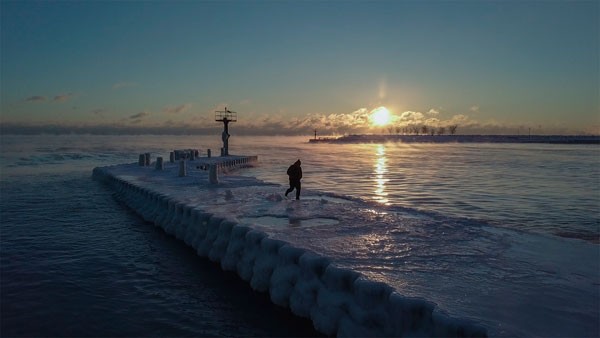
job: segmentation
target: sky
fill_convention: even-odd
[[[315,128],[321,134],[378,133],[390,128],[424,125],[437,128],[458,124],[458,133],[513,134],[528,132],[543,134],[600,134],[599,1],[190,1],[1,1],[0,6],[0,125],[4,133],[28,130],[51,130],[93,132],[174,132],[220,128],[213,112],[227,108],[238,113],[238,121],[230,127],[233,132],[261,134],[312,134]],[[388,125],[374,126],[369,116],[383,107],[392,115]]]

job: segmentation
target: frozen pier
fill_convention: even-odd
[[[357,202],[303,191],[302,201],[288,200],[282,197],[285,187],[260,181],[255,178],[237,175],[235,169],[251,164],[258,159],[252,156],[201,157],[187,160],[167,161],[141,161],[140,155],[140,163],[94,168],[93,177],[105,183],[114,191],[117,198],[146,220],[194,248],[200,256],[220,264],[223,270],[235,272],[256,291],[268,293],[273,303],[290,309],[294,314],[311,319],[315,328],[324,334],[342,336],[446,336],[467,337],[488,335],[485,328],[470,321],[453,318],[439,311],[434,304],[423,299],[403,296],[389,284],[372,279],[331,257],[317,245],[302,245],[310,241],[311,229],[320,228],[335,229],[341,224],[351,222],[369,222],[370,214],[363,211]],[[326,239],[330,245],[348,245],[346,238],[332,230],[332,235]],[[322,244],[324,239],[311,242]],[[210,179],[216,173],[218,180]]]

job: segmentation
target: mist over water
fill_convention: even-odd
[[[248,172],[265,180],[286,184],[285,168],[298,157],[302,157],[304,173],[303,187],[364,199],[392,207],[401,207],[448,216],[472,219],[502,227],[598,241],[600,230],[600,191],[594,188],[600,187],[600,147],[593,145],[505,144],[406,144],[398,143],[376,144],[312,144],[298,143],[288,148],[278,147],[257,148],[261,166]],[[242,153],[243,147],[234,149]]]
[[[307,138],[234,137],[230,139],[231,154],[259,155],[259,166],[235,172],[282,184],[282,194],[287,186],[286,168],[300,157],[304,169],[303,196],[316,190],[362,200],[391,213],[398,211],[403,215],[434,220],[423,223],[432,228],[398,233],[382,227],[359,236],[372,246],[365,249],[364,265],[397,271],[402,279],[394,286],[406,285],[405,293],[421,292],[454,314],[469,315],[456,309],[479,309],[481,304],[460,304],[456,297],[462,292],[488,292],[490,277],[521,283],[516,289],[496,287],[501,294],[518,296],[533,302],[541,298],[533,292],[542,284],[557,294],[531,307],[559,306],[567,301],[574,303],[574,311],[590,310],[572,318],[587,318],[578,333],[598,334],[598,286],[585,285],[586,297],[561,294],[561,284],[583,285],[599,271],[597,243],[600,230],[600,147],[593,145],[502,144],[307,144]],[[149,152],[167,158],[172,149],[197,148],[219,153],[219,136],[115,136],[67,135],[17,136],[3,135],[1,140],[0,162],[2,303],[2,332],[17,335],[85,335],[95,331],[102,335],[248,335],[252,336],[285,335],[290,324],[293,332],[314,335],[307,322],[295,322],[273,306],[267,316],[280,316],[278,322],[256,314],[255,307],[268,308],[268,300],[259,297],[246,302],[254,294],[233,276],[226,276],[179,242],[139,219],[112,199],[111,192],[90,178],[94,166],[137,162],[138,153]],[[368,253],[379,245],[404,245],[411,250],[397,260],[374,262]],[[579,257],[580,268],[567,272],[560,270],[528,270],[527,255],[549,266],[570,264],[568,260]],[[548,243],[569,251],[570,255],[546,252]],[[472,258],[484,252],[486,262],[471,268]],[[507,253],[496,262],[493,251]],[[431,284],[434,292],[418,286]],[[506,231],[525,234],[518,238]],[[445,285],[452,285],[454,289],[442,291]],[[403,265],[388,264],[402,259]],[[458,287],[450,279],[463,281]],[[471,245],[478,240],[484,247]],[[558,317],[564,311],[552,310]],[[378,224],[386,220],[377,216]]]
[[[239,173],[258,176],[262,180],[287,185],[285,169],[298,158],[302,158],[304,174],[303,188],[320,190],[367,200],[385,205],[408,208],[450,216],[471,218],[499,226],[597,241],[600,234],[600,191],[596,188],[600,186],[600,147],[596,145],[530,144],[408,144],[398,143],[376,144],[309,144],[306,137],[232,137],[229,150],[235,154],[259,155],[259,166]],[[212,154],[218,154],[221,145],[219,136],[114,136],[70,135],[14,136],[4,135],[0,157],[2,176],[45,175],[49,173],[88,172],[95,166],[136,162],[139,153],[146,152],[167,158],[170,150],[184,148],[212,149]]]

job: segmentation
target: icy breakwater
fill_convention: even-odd
[[[235,208],[238,213],[216,205],[228,203],[232,195],[242,195],[248,191],[279,191],[282,187],[268,184],[252,178],[221,174],[219,184],[209,184],[208,171],[196,170],[194,161],[187,163],[189,176],[178,177],[179,164],[166,164],[163,171],[131,164],[94,168],[92,177],[107,184],[115,193],[116,197],[146,220],[194,248],[198,254],[220,264],[223,270],[235,272],[256,291],[268,293],[273,303],[290,309],[294,314],[311,319],[315,328],[324,334],[342,336],[449,336],[466,337],[487,335],[485,328],[466,320],[452,318],[438,311],[435,305],[423,299],[404,297],[387,284],[370,280],[358,272],[337,266],[330,259],[310,250],[295,246],[285,240],[270,238],[268,234],[250,225],[243,224],[238,221],[244,215],[243,207]],[[260,196],[263,202],[275,204],[285,203],[277,193],[268,193]],[[250,200],[237,202],[252,204]]]

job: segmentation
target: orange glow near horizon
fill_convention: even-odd
[[[387,108],[382,106],[376,109],[371,113],[370,118],[372,126],[377,127],[382,127],[388,125],[391,121],[391,114]]]

